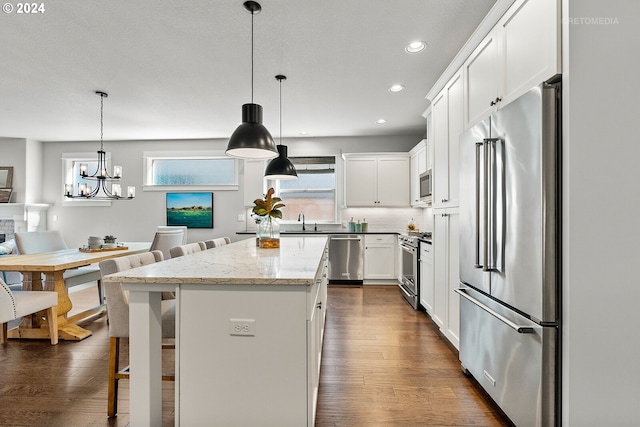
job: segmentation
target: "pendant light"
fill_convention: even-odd
[[[276,75],[275,78],[279,81],[280,85],[280,142],[277,148],[279,156],[269,162],[265,171],[265,178],[275,180],[290,180],[298,178],[296,170],[294,166],[287,156],[287,146],[282,145],[282,81],[287,79],[285,75]]]
[[[242,122],[236,129],[231,136],[226,150],[226,154],[233,157],[251,159],[270,159],[276,157],[278,154],[275,143],[270,133],[262,124],[262,106],[258,104],[253,104],[253,88],[254,84],[253,77],[253,19],[254,15],[260,12],[261,8],[260,4],[254,1],[246,1],[243,5],[246,11],[251,13],[251,103],[242,105]]]
[[[95,92],[100,98],[100,148],[98,152],[97,166],[96,170],[92,175],[88,175],[88,165],[80,163],[80,176],[83,181],[93,181],[97,184],[93,187],[84,182],[78,183],[78,193],[73,195],[73,184],[65,184],[65,198],[72,198],[91,199],[100,200],[132,200],[135,196],[135,187],[131,186],[128,187],[126,197],[122,196],[122,192],[120,182],[122,175],[122,166],[113,166],[113,175],[110,176],[107,165],[106,154],[103,148],[103,110],[104,98],[108,97],[107,93],[100,91]],[[111,183],[111,189],[107,188],[108,183]]]

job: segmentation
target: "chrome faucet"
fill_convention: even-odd
[[[301,212],[300,211],[298,218],[298,222],[300,222],[302,217],[302,231],[304,231],[306,230],[305,223],[305,218],[303,213]]]

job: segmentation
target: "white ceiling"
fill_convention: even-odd
[[[99,97],[93,93],[98,89],[110,93],[105,102],[104,140],[228,138],[241,120],[241,104],[251,102],[251,15],[244,10],[241,0],[57,0],[44,2],[45,13],[35,14],[0,13],[0,137],[28,138],[43,141],[99,140]],[[261,0],[262,12],[254,16],[254,101],[264,107],[264,123],[276,139],[279,135],[279,89],[275,74],[287,75],[282,87],[282,124],[284,137],[297,137],[301,131],[309,131],[309,137],[371,135],[424,135],[424,119],[419,115],[429,106],[424,96],[489,10],[496,0]],[[429,45],[423,53],[408,55],[403,48],[413,40],[425,40]],[[396,82],[407,87],[402,93],[391,93],[386,90]],[[379,117],[388,120],[383,126],[374,123]]]

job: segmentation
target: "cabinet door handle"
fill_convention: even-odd
[[[499,97],[496,98],[496,99],[490,102],[490,106],[493,106],[498,104],[502,99]]]
[[[318,302],[317,305],[317,309],[320,309],[318,310],[322,309],[322,302]]]
[[[450,200],[448,199],[442,199],[441,202],[444,203],[448,202]]]

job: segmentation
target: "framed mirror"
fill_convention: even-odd
[[[0,167],[0,188],[5,189],[13,188],[12,187],[13,167]]]

